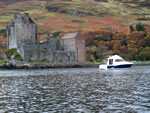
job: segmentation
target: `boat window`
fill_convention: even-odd
[[[109,59],[109,65],[112,65],[113,63],[113,59]]]
[[[116,59],[115,62],[122,62],[124,60],[122,59]]]

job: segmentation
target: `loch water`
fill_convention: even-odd
[[[112,70],[100,70],[97,68],[82,68],[50,69],[46,69],[38,70],[40,69],[28,70],[0,70],[0,113],[150,113],[150,66],[134,66],[130,69]]]

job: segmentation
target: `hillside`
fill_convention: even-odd
[[[43,39],[49,35],[49,32],[56,32],[56,34],[61,33],[60,31],[70,32],[71,31],[81,31],[82,37],[86,37],[87,57],[89,61],[101,61],[106,55],[115,54],[119,54],[125,58],[131,60],[149,60],[150,44],[149,45],[150,39],[150,31],[149,33],[150,25],[149,27],[150,21],[150,3],[145,0],[6,0],[0,0],[0,32],[1,30],[0,39],[0,55],[5,51],[7,45],[7,41],[5,28],[12,20],[14,15],[18,13],[29,13],[32,19],[37,23],[39,27],[38,31],[40,32],[40,39]],[[143,27],[143,24],[148,25]]]
[[[39,31],[42,32],[58,31],[63,30],[88,30],[107,29],[112,30],[123,31],[127,30],[128,25],[139,22],[138,18],[142,18],[144,24],[148,24],[150,23],[149,18],[150,13],[150,9],[149,5],[150,3],[145,0],[86,0],[88,1],[82,0],[30,0],[1,0],[0,3],[3,7],[0,7],[0,28],[5,28],[6,25],[9,24],[13,17],[15,13],[22,13],[26,12],[30,13],[30,14],[34,21],[36,21],[39,25]],[[144,19],[147,18],[149,19]]]

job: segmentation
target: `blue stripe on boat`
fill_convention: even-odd
[[[111,66],[107,66],[107,68],[129,68],[133,65],[131,64],[123,64],[123,65]]]

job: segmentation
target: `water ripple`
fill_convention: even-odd
[[[107,113],[105,112],[112,113],[120,113],[124,112],[139,113],[143,112],[147,113],[150,112],[150,73],[149,66],[142,66],[144,67],[137,66],[139,67],[134,67],[130,69],[124,70],[113,70],[101,71],[95,68],[71,69],[55,69],[33,70],[0,70],[0,113],[15,113],[13,112],[22,113],[57,113]]]

